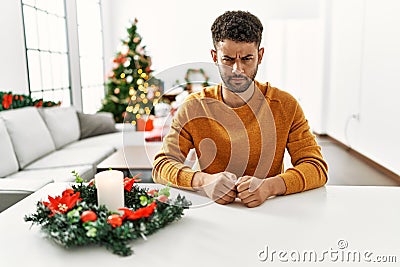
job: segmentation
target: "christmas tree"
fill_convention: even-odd
[[[159,81],[151,76],[152,71],[151,66],[151,57],[146,55],[145,46],[141,45],[142,38],[137,32],[137,18],[127,30],[128,36],[122,41],[122,45],[120,51],[116,55],[113,61],[114,65],[112,70],[108,76],[108,80],[106,84],[107,88],[107,93],[103,102],[103,107],[99,110],[113,113],[116,122],[129,122],[135,125],[138,119],[143,118],[152,113],[152,108],[156,103],[157,99],[161,94]]]

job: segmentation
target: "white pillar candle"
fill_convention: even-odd
[[[109,210],[114,211],[118,211],[119,208],[124,207],[124,195],[123,176],[124,178],[123,172],[115,170],[110,170],[106,171],[100,172],[95,175],[95,183],[97,190],[98,205],[105,205]]]

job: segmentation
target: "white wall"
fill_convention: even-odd
[[[28,89],[27,72],[25,48],[24,43],[24,35],[23,30],[21,5],[20,1],[2,1],[0,5],[0,34],[1,38],[0,49],[0,91],[12,91],[21,94],[28,94],[29,90]]]
[[[360,77],[361,73],[363,40],[364,0],[357,0],[351,1],[340,0],[336,1],[332,1],[331,10],[332,16],[331,25],[330,62],[326,62],[330,68],[330,88],[329,93],[330,107],[328,112],[327,125],[327,132],[340,141],[348,145],[353,144],[350,140],[354,140],[354,136],[349,136],[354,129],[355,122],[352,118],[353,113],[355,115],[359,113],[359,96],[361,88],[361,84]]]
[[[398,160],[400,128],[399,120],[400,112],[400,86],[398,80],[400,69],[400,27],[400,19],[398,15],[400,11],[400,2],[396,0],[359,0],[355,1],[335,0],[332,3],[331,54],[331,62],[326,62],[330,69],[329,110],[327,121],[327,133],[337,139],[396,173],[400,175],[400,165]]]
[[[269,20],[266,24],[266,57],[265,59],[267,80],[274,86],[289,92],[296,97],[302,107],[311,127],[314,131],[319,133],[323,132],[322,125],[323,103],[322,99],[323,63],[323,21],[321,17],[305,19],[287,19]]]
[[[102,0],[105,38],[104,48],[105,52],[106,70],[111,70],[112,66],[111,62],[116,52],[122,38],[126,38],[126,29],[130,21],[137,17],[139,21],[138,26],[138,31],[143,37],[143,44],[147,45],[147,52],[152,56],[154,69],[156,73],[177,65],[194,62],[211,62],[210,50],[212,45],[210,28],[213,20],[227,10],[244,10],[252,12],[261,19],[265,27],[270,19],[286,19],[293,18],[302,19],[318,16],[318,0],[256,0],[250,1],[214,0],[196,1],[174,0],[163,1],[157,0],[150,0],[141,6],[137,1],[123,0],[116,2],[112,0]],[[267,80],[266,67],[264,63],[259,69],[258,79]],[[267,41],[264,37],[263,44]]]

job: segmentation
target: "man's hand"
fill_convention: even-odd
[[[286,186],[283,180],[280,176],[271,177],[271,178],[262,179],[250,176],[244,176],[240,177],[236,183],[237,195],[241,200],[247,207],[255,207],[261,205],[264,201],[273,196],[285,194],[286,190]]]
[[[234,201],[236,197],[236,188],[235,183],[237,179],[236,175],[232,173],[228,172],[223,172],[215,174],[209,174],[201,172],[197,172],[194,176],[192,182],[192,187],[196,190],[202,190],[210,198],[214,201],[219,204],[226,204],[230,203]]]

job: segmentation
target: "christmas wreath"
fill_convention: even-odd
[[[127,256],[132,254],[132,249],[128,246],[128,242],[140,238],[144,238],[183,216],[183,211],[192,204],[183,196],[178,195],[175,199],[171,199],[168,186],[159,190],[145,188],[141,188],[135,184],[136,177],[124,179],[124,187],[125,207],[119,209],[120,213],[110,211],[103,205],[97,205],[97,191],[94,181],[85,184],[76,172],[76,184],[62,192],[61,196],[48,196],[48,201],[38,201],[36,213],[24,216],[24,220],[41,226],[42,231],[53,241],[67,248],[77,246],[95,245],[104,246],[109,250],[118,255]]]
[[[202,84],[203,87],[205,87],[209,86],[208,80],[209,82],[209,77],[207,76],[205,72],[202,68],[198,69],[190,69],[192,68],[188,69],[186,73],[184,78],[186,82],[186,91],[187,89],[190,93],[192,90],[192,82],[190,79],[190,77],[192,74],[199,73],[203,76],[204,80],[201,84]]]

